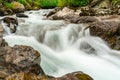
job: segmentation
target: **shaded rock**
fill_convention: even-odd
[[[4,39],[0,38],[0,48],[3,47],[8,46],[8,44]]]
[[[90,34],[94,36],[99,36],[100,37],[109,43],[109,46],[114,49],[119,49],[120,47],[120,46],[117,45],[120,45],[119,41],[120,41],[119,39],[117,39],[120,35],[120,23],[116,21],[104,21],[102,22],[95,22],[91,24],[90,25]]]
[[[22,13],[17,13],[16,16],[22,18],[28,18],[28,16]]]
[[[21,72],[22,73],[16,73],[12,75],[7,77],[5,80],[49,80],[45,77],[47,76],[40,76],[33,74],[29,73],[29,74]]]
[[[91,16],[80,16],[82,17],[75,18],[75,17],[71,19],[71,21],[69,22],[76,23],[92,23],[98,21],[95,17]]]
[[[0,8],[0,16],[4,16],[8,14],[5,8],[3,7],[4,8]]]
[[[10,29],[12,33],[15,33],[18,25],[18,20],[12,17],[4,17],[3,20],[7,25]]]
[[[56,13],[58,11],[54,10],[50,12],[45,16],[48,17]]]
[[[101,36],[102,37],[106,37],[106,36],[110,37],[114,35],[115,35],[119,34],[117,32],[120,26],[120,23],[118,22],[108,21],[110,22],[95,22],[91,24],[90,25],[90,31],[92,35]]]
[[[0,16],[3,16],[9,13],[6,12],[6,10],[1,2],[0,3]]]
[[[106,8],[104,9],[108,8],[111,8],[112,4],[111,6],[111,1],[109,0],[92,0],[92,1],[89,5],[90,7],[99,8]]]

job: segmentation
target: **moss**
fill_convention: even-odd
[[[74,75],[79,79],[77,80],[93,80],[91,77],[86,74],[78,74]]]

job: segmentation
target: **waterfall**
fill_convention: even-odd
[[[46,74],[58,77],[64,75],[64,74],[76,71],[82,71],[88,74],[94,78],[94,80],[120,80],[120,52],[118,51],[113,50],[108,47],[106,42],[104,42],[101,38],[97,37],[90,36],[89,31],[89,29],[84,31],[84,29],[86,25],[80,24],[74,24],[68,23],[62,20],[47,20],[44,15],[48,13],[48,12],[52,10],[41,10],[37,11],[29,11],[24,13],[30,17],[28,18],[18,18],[19,22],[19,25],[16,33],[5,36],[4,38],[8,43],[10,46],[19,45],[27,45],[32,47],[37,50],[41,53],[41,61],[40,65],[41,65]]]

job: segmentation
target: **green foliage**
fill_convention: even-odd
[[[51,7],[56,7],[56,6],[59,6],[59,7],[64,7],[64,6],[73,6],[73,7],[86,6],[89,3],[89,0],[14,0],[21,3],[21,4],[25,5],[25,6],[28,5],[29,6],[30,5],[31,7],[35,7],[36,6],[36,7],[42,7],[42,8],[51,8]],[[8,0],[0,0],[0,2],[3,2],[7,7],[11,7],[12,5],[10,3],[7,2]],[[116,1],[118,1],[118,0],[113,0],[116,3]],[[120,1],[120,0],[119,1]]]
[[[4,6],[5,4],[6,8],[12,8],[13,5],[11,3],[5,2],[4,1]]]
[[[68,0],[69,7],[70,6],[76,7],[81,6],[86,6],[89,2],[89,0]]]
[[[114,6],[120,3],[120,0],[112,0],[112,2],[113,6]]]
[[[56,7],[58,2],[58,0],[40,0],[40,6],[44,8],[52,7]]]
[[[26,0],[19,0],[17,1],[24,5],[26,5],[27,4]]]
[[[58,6],[62,7],[63,6],[73,6],[73,7],[86,6],[89,2],[89,0],[58,0]]]

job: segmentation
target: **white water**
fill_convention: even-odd
[[[86,25],[78,24],[69,24],[63,21],[58,20],[58,21],[45,20],[45,18],[43,15],[49,12],[51,10],[39,10],[41,11],[36,11],[26,12],[25,14],[29,15],[29,18],[23,19],[19,19],[19,26],[17,32],[13,35],[11,35],[4,37],[11,46],[18,44],[21,45],[27,45],[31,46],[35,49],[39,51],[41,54],[41,65],[46,74],[48,74],[54,76],[61,76],[67,73],[77,71],[82,71],[88,74],[94,78],[94,80],[120,80],[120,52],[118,51],[111,50],[106,44],[104,41],[97,37],[93,37],[89,35],[89,30],[84,31],[84,26]]]

